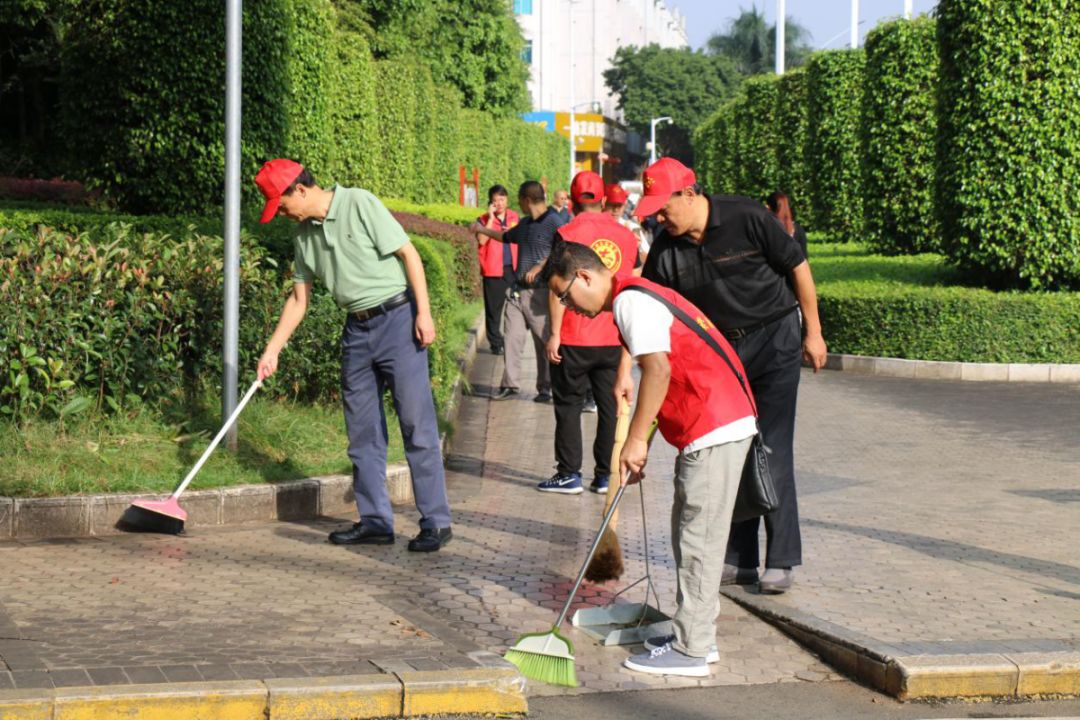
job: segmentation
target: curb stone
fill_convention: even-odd
[[[186,527],[202,527],[282,520],[299,520],[356,512],[351,477],[347,475],[331,475],[280,483],[236,486],[187,492],[184,496],[184,507],[189,513]],[[128,506],[136,499],[161,499],[162,493],[106,493],[102,494],[38,498],[18,498],[0,497],[0,540],[120,535],[124,532],[114,527]],[[455,382],[453,396],[442,416],[445,427],[452,427],[460,408],[468,371],[475,359],[478,347],[486,336],[482,314],[469,332],[469,338],[458,361],[461,371]],[[387,465],[387,483],[391,501],[395,506],[414,503],[410,470],[405,462]],[[444,456],[450,451],[452,440],[449,432],[443,432],[440,439]]]
[[[824,369],[852,372],[887,377],[947,380],[1001,382],[1029,382],[1067,384],[1080,384],[1080,364],[979,363],[971,362],[934,361],[828,353]]]
[[[105,720],[121,716],[135,720],[187,720],[209,718],[228,720],[329,720],[344,718],[412,717],[427,714],[525,714],[529,710],[524,692],[525,680],[507,663],[506,667],[352,676],[181,683],[166,685],[128,685],[37,690],[0,690],[0,717],[4,720]]]
[[[722,588],[721,594],[778,628],[844,674],[901,700],[941,698],[1019,697],[1042,695],[1080,695],[1080,651],[1013,652],[913,655],[872,638],[820,619],[737,586]]]
[[[975,382],[1048,382],[1066,384],[1080,384],[1080,365],[1037,363],[958,363],[942,361],[915,361],[899,357],[875,357],[867,355],[848,355],[841,353],[828,353],[825,358],[825,370],[843,370],[886,378],[914,378],[920,380],[969,380]]]

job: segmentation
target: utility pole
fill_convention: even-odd
[[[572,181],[575,174],[576,149],[575,144],[574,88],[575,62],[573,38],[573,27],[572,12],[576,0],[568,0],[568,44],[570,57],[569,102],[569,175],[567,189]]]
[[[858,20],[859,10],[859,4],[858,0],[851,0],[851,30],[850,45],[851,49],[857,49],[859,41],[859,32],[858,28],[859,24]]]
[[[223,418],[229,418],[237,406],[238,373],[239,277],[240,163],[241,119],[242,6],[242,0],[226,0],[226,79],[225,166],[224,251],[224,297],[223,384],[222,410]],[[237,429],[235,423],[226,434],[226,446],[234,452],[237,447]]]
[[[913,10],[913,0],[904,0],[904,18],[909,20],[912,18]]]
[[[783,75],[785,71],[785,55],[786,51],[785,46],[785,31],[786,17],[785,0],[777,0],[777,17],[775,25],[775,73],[778,75]]]

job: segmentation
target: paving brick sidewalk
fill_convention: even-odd
[[[477,396],[464,398],[448,473],[456,539],[442,552],[425,557],[407,552],[403,541],[392,547],[342,548],[326,544],[325,533],[351,518],[196,529],[179,538],[144,535],[53,541],[0,543],[0,689],[358,674],[473,667],[489,662],[521,633],[549,628],[598,524],[603,498],[590,494],[574,497],[540,495],[533,486],[551,472],[552,409],[525,399],[498,403]],[[724,600],[718,635],[722,661],[707,681],[642,677],[619,668],[627,648],[601,648],[574,630],[582,692],[660,687],[824,680],[838,677],[816,658],[730,601]],[[669,611],[674,592],[667,526],[672,450],[660,448],[653,461],[654,473],[647,485],[654,578]],[[643,573],[643,553],[636,496],[630,496],[622,519],[629,578]],[[478,393],[497,381],[502,361],[482,353],[471,376]],[[602,604],[610,600],[610,588],[586,587],[580,603]],[[402,536],[415,533],[416,511],[406,508],[396,518]],[[536,684],[530,693],[567,692]]]
[[[977,655],[982,665],[1061,662],[1080,675],[1080,386],[972,383],[884,378],[825,372],[815,377],[806,373],[801,391],[796,453],[805,553],[795,592],[770,599],[736,590],[730,596],[774,614],[807,621],[840,638],[915,665],[962,663]]]

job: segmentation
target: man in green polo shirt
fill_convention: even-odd
[[[353,472],[353,487],[360,518],[352,527],[329,534],[333,544],[390,544],[394,542],[393,514],[386,486],[387,430],[382,395],[389,387],[399,419],[420,519],[420,532],[408,545],[409,550],[424,552],[438,551],[452,536],[437,422],[430,384],[427,347],[436,339],[422,260],[403,229],[376,197],[364,189],[339,187],[320,188],[307,170],[293,160],[277,159],[265,163],[254,180],[267,201],[260,221],[266,223],[278,214],[299,223],[294,236],[294,284],[276,328],[258,364],[258,377],[263,380],[276,372],[279,353],[304,317],[314,279],[320,280],[348,315],[342,334],[342,394]]]

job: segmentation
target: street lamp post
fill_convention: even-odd
[[[576,174],[576,143],[577,139],[575,133],[575,110],[580,107],[587,106],[595,112],[599,112],[600,103],[594,100],[575,104],[570,106],[569,113],[569,128],[570,151],[569,155],[570,159],[570,174],[568,182],[572,183],[574,175]]]
[[[652,118],[650,122],[650,165],[656,162],[656,125],[661,122],[673,123],[673,118],[666,116],[658,118]]]
[[[851,0],[851,17],[850,40],[850,45],[851,49],[857,49],[859,40],[858,28],[859,24],[858,18],[859,12],[859,0]]]
[[[224,244],[224,313],[222,411],[224,419],[230,417],[237,405],[238,367],[239,281],[239,246],[241,135],[241,67],[242,15],[241,0],[228,0],[226,7],[226,102]],[[226,446],[231,450],[237,449],[237,429],[234,423],[226,435]]]
[[[912,16],[913,10],[913,0],[904,0],[904,18],[910,20]]]
[[[785,0],[777,0],[777,17],[775,27],[775,71],[776,75],[783,75],[785,71],[785,29],[786,17]]]

